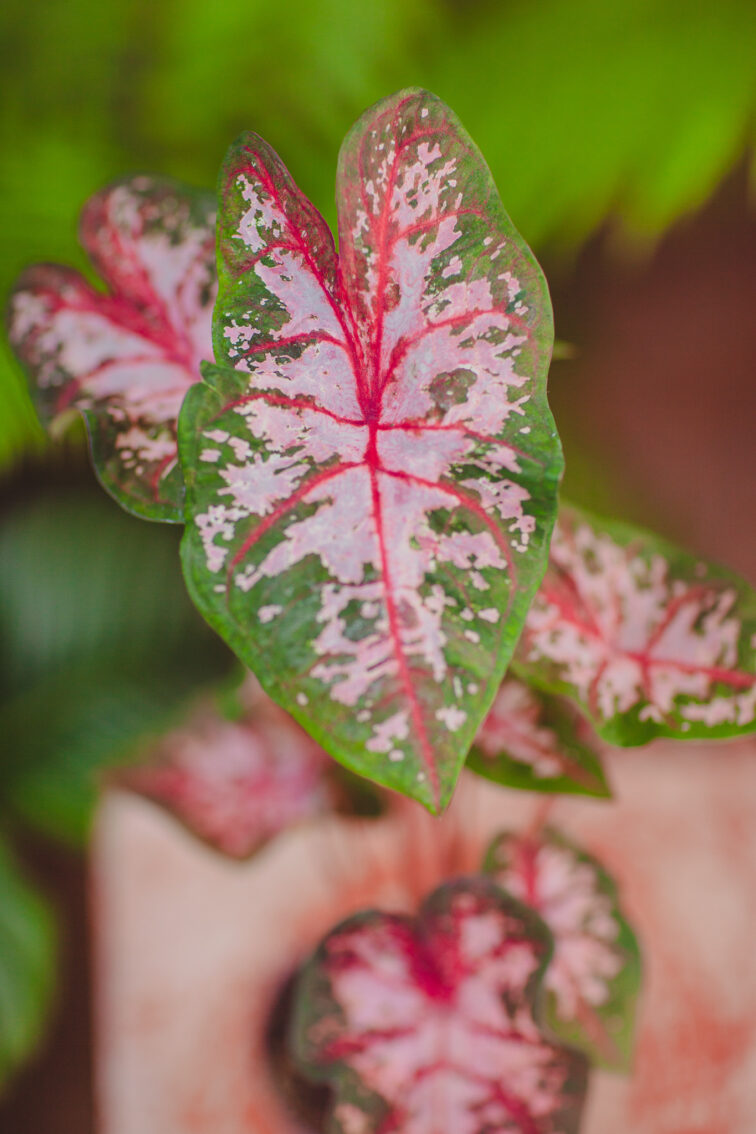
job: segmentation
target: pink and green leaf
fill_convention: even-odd
[[[214,319],[215,367],[203,367],[204,382],[190,391],[179,422],[181,457],[188,488],[189,521],[183,552],[187,583],[199,608],[280,703],[290,710],[336,758],[357,772],[440,810],[449,799],[461,765],[506,668],[543,570],[562,458],[544,391],[552,338],[550,303],[541,271],[506,215],[483,159],[452,113],[434,96],[412,89],[380,103],[362,117],[344,141],[338,168],[339,256],[328,228],[270,147],[254,134],[244,135],[229,152],[220,180],[219,260],[220,292]]]
[[[545,693],[512,676],[507,676],[499,689],[492,707],[478,733],[467,760],[467,767],[474,772],[509,787],[541,792],[574,793],[606,797],[611,794],[591,730],[587,723],[568,702]]]
[[[211,318],[216,291],[213,197],[164,178],[140,176],[110,186],[92,198],[81,214],[80,238],[93,266],[108,287],[106,292],[98,291],[73,269],[43,264],[26,269],[16,284],[10,303],[9,330],[10,342],[28,374],[40,416],[47,424],[63,419],[72,410],[79,410],[86,419],[95,469],[103,485],[124,508],[146,518],[179,522],[183,519],[183,482],[178,462],[176,432],[179,408],[188,387],[199,379],[199,361],[212,357]]]
[[[600,863],[555,831],[548,829],[536,835],[501,834],[490,848],[484,865],[503,889],[540,914],[554,937],[554,954],[544,978],[544,1019],[559,1039],[584,1051],[594,1063],[615,1070],[628,1070],[632,1057],[636,1003],[641,981],[641,958],[636,938],[620,909],[616,885]]]
[[[329,809],[334,803],[332,787],[328,783],[326,773],[329,761],[321,748],[284,712],[263,694],[256,682],[245,686],[245,711],[239,719],[229,720],[208,704],[197,711],[187,724],[164,737],[148,754],[144,762],[120,774],[118,782],[167,808],[197,836],[227,856],[240,859],[249,857],[286,828]]]
[[[571,697],[608,742],[621,745],[642,744],[659,735],[681,738],[728,737],[756,730],[756,594],[735,574],[707,563],[638,528],[598,520],[572,508],[562,508],[554,535],[547,574],[528,616],[516,658],[516,672],[545,689]]]
[[[426,900],[416,919],[376,912],[357,914],[326,936],[300,977],[292,1036],[293,1051],[303,1073],[313,1081],[327,1083],[335,1095],[327,1134],[490,1134],[576,1134],[586,1086],[587,1066],[584,1056],[543,1036],[533,1015],[552,945],[549,932],[537,915],[483,878],[446,883]]]

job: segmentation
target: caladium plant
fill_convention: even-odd
[[[546,577],[529,613],[516,660],[517,673],[541,686],[573,698],[605,739],[620,746],[644,743],[658,735],[681,737],[728,737],[756,729],[756,594],[733,573],[711,565],[646,532],[624,524],[600,521],[574,508],[562,507],[553,540]]]
[[[199,378],[199,361],[212,357],[210,323],[215,294],[215,204],[212,195],[194,190],[162,177],[140,176],[116,183],[94,196],[82,210],[80,240],[108,290],[103,294],[72,269],[44,264],[31,267],[19,278],[9,305],[9,340],[29,374],[40,417],[51,423],[73,410],[80,410],[87,423],[95,468],[103,485],[126,509],[145,518],[178,522],[183,519],[183,483],[177,457],[176,424],[180,405],[188,387]]]
[[[380,103],[361,118],[343,143],[338,166],[339,254],[325,222],[296,186],[275,152],[255,134],[243,135],[229,152],[219,182],[219,295],[214,321],[215,366],[208,366],[183,404],[179,444],[188,491],[183,559],[188,586],[199,608],[279,701],[345,764],[438,810],[448,801],[468,747],[499,685],[544,567],[561,469],[560,449],[544,392],[552,338],[551,310],[542,272],[505,214],[485,162],[450,110],[426,91],[408,90]]]
[[[578,848],[557,831],[548,828],[536,834],[502,833],[491,846],[484,864],[504,889],[539,913],[553,934],[556,949],[544,979],[545,1001],[543,1014],[552,1032],[568,1043],[583,1049],[595,1064],[627,1071],[632,1055],[634,1016],[641,975],[640,954],[636,938],[620,908],[616,884],[597,859]]]
[[[550,934],[538,915],[481,877],[446,883],[426,900],[416,919],[377,912],[359,914],[338,926],[323,941],[300,977],[292,1036],[293,1049],[304,1073],[314,1080],[328,1083],[334,1094],[328,1134],[485,1134],[493,1130],[515,1134],[576,1134],[588,1075],[584,1056],[545,1037],[537,1022],[537,999],[552,947]]]

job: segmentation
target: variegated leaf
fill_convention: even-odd
[[[306,1076],[329,1084],[335,1094],[328,1134],[490,1134],[572,1134],[577,1131],[586,1083],[586,1062],[579,1053],[544,1039],[532,1014],[551,948],[550,934],[536,914],[481,878],[446,884],[428,898],[416,919],[375,912],[360,913],[335,929],[322,943],[300,979],[293,1033],[294,1052]]]
[[[199,379],[199,361],[211,357],[211,314],[217,288],[215,278],[214,198],[164,178],[140,176],[112,185],[91,199],[83,211],[80,228],[81,242],[108,289],[106,294],[96,290],[75,270],[53,265],[35,265],[21,275],[10,301],[9,340],[28,373],[41,418],[51,423],[73,409],[81,411],[87,422],[95,468],[102,484],[128,510],[149,519],[176,521],[183,520],[183,484],[177,457],[176,426],[180,405],[189,386]]]
[[[370,109],[348,135],[341,152],[338,176],[340,259],[328,228],[267,144],[250,133],[232,147],[221,175],[220,290],[214,324],[217,367],[203,369],[205,382],[191,391],[182,412],[179,441],[189,494],[184,560],[188,584],[199,608],[280,701],[343,763],[438,810],[449,800],[461,764],[506,667],[543,568],[562,463],[544,389],[552,335],[549,299],[541,272],[504,212],[486,165],[452,113],[434,96],[413,89]]]
[[[245,688],[246,712],[237,720],[228,720],[212,707],[203,706],[186,725],[168,734],[147,756],[145,762],[122,773],[119,782],[166,807],[200,837],[226,855],[246,859],[277,834],[297,822],[326,810],[334,802],[325,774],[328,761],[323,751],[286,713],[268,699],[255,682]]]
[[[535,836],[502,834],[488,851],[485,867],[503,888],[540,914],[554,936],[554,955],[545,976],[545,1019],[556,1035],[569,1044],[580,1047],[596,1063],[615,1069],[626,1069],[631,1062],[636,1002],[641,976],[640,954],[635,935],[621,913],[615,883],[596,859],[577,848],[557,832],[548,829]]]
[[[528,616],[517,656],[516,671],[543,687],[573,697],[608,742],[623,745],[643,744],[657,735],[680,737],[725,737],[756,730],[756,595],[738,576],[704,562],[638,528],[595,520],[574,508],[562,508],[553,540],[547,575]]]
[[[587,722],[566,702],[542,692],[509,675],[501,685],[490,711],[477,735],[466,764],[470,770],[507,786],[543,792],[576,793],[600,796],[610,795],[599,755]]]

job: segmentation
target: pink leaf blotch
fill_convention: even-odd
[[[338,758],[354,770],[439,810],[448,802],[464,757],[505,669],[544,565],[562,459],[544,391],[552,338],[550,302],[539,267],[506,216],[481,155],[447,107],[427,92],[411,89],[371,108],[345,138],[338,169],[339,255],[325,222],[298,189],[274,151],[255,134],[245,135],[231,148],[220,177],[219,258],[220,292],[214,319],[215,367],[202,368],[205,381],[189,393],[178,429],[190,517],[183,552],[187,582],[199,608],[280,701]]]
[[[612,1069],[626,1070],[631,1062],[636,1001],[641,979],[641,964],[638,943],[620,908],[616,885],[600,863],[554,830],[547,829],[536,835],[501,834],[486,855],[485,866],[502,888],[540,914],[554,937],[554,955],[544,977],[544,1016],[552,1031],[562,1040],[585,1051],[593,1062]]]
[[[597,745],[590,726],[566,700],[546,694],[513,676],[507,676],[499,689],[492,707],[478,733],[466,764],[470,770],[507,786],[545,792],[574,793],[603,796],[611,795],[603,770]]]
[[[197,836],[224,854],[239,859],[248,857],[289,826],[327,810],[334,802],[326,777],[327,757],[321,748],[282,710],[269,700],[255,684],[245,687],[246,712],[237,720],[228,720],[211,706],[200,707],[185,725],[172,731],[147,753],[145,761],[121,774],[119,783],[166,807]]]
[[[293,1030],[293,1051],[305,1076],[328,1083],[335,1093],[328,1134],[537,1134],[574,1134],[578,1129],[586,1083],[587,1063],[582,1055],[545,1038],[534,1019],[534,1006],[551,949],[550,934],[536,914],[482,878],[447,883],[426,899],[417,919],[376,912],[361,913],[336,928],[322,943],[300,978]]]
[[[638,528],[599,521],[573,508],[562,508],[554,535],[547,574],[529,613],[515,663],[518,673],[546,688],[573,698],[608,742],[623,745],[645,743],[658,734],[683,738],[732,736],[756,729],[756,595],[738,576],[705,562]]]
[[[52,423],[73,409],[81,411],[87,423],[95,468],[103,485],[126,509],[146,518],[179,522],[183,519],[183,483],[178,463],[176,433],[179,408],[188,387],[200,379],[199,361],[212,357],[211,316],[217,288],[215,271],[214,198],[164,178],[139,176],[114,184],[90,199],[82,213],[79,237],[92,263],[107,285],[107,292],[98,291],[73,269],[43,264],[28,268],[17,282],[10,302],[9,333],[11,344],[27,372],[42,420]]]

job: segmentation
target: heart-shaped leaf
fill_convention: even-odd
[[[542,692],[509,675],[501,685],[490,711],[477,735],[466,764],[470,770],[507,786],[543,792],[576,793],[600,796],[610,796],[600,758],[592,739],[592,731],[586,722],[568,702]]]
[[[199,379],[199,361],[211,357],[211,313],[216,291],[215,273],[214,198],[164,178],[140,176],[112,185],[88,201],[81,218],[80,237],[92,263],[109,288],[103,295],[74,270],[53,265],[35,265],[22,274],[10,299],[9,340],[28,373],[41,418],[51,423],[72,409],[80,410],[87,421],[94,464],[102,484],[124,508],[148,519],[179,521],[183,520],[183,484],[177,458],[176,423],[181,402],[189,386]]]
[[[186,580],[200,609],[278,699],[343,763],[438,810],[447,802],[466,753],[506,667],[543,567],[562,459],[544,391],[552,335],[549,299],[540,270],[504,212],[487,167],[452,113],[434,96],[412,89],[368,110],[344,141],[338,168],[339,259],[328,228],[267,144],[250,133],[232,147],[220,177],[220,291],[214,322],[217,367],[203,369],[204,383],[192,389],[180,417],[180,442],[190,517],[184,547]]]
[[[335,1095],[328,1134],[383,1134],[393,1130],[402,1134],[570,1134],[577,1131],[586,1083],[587,1063],[579,1053],[545,1040],[532,1015],[551,948],[550,934],[538,916],[482,878],[445,884],[426,900],[417,919],[376,912],[358,914],[333,930],[320,946],[300,978],[293,1032],[293,1048],[304,1074],[330,1085]]]
[[[210,706],[202,706],[185,726],[170,733],[148,753],[144,763],[124,772],[118,779],[126,786],[167,807],[197,835],[223,853],[235,858],[246,858],[288,826],[325,810],[331,801],[324,773],[325,753],[296,723],[261,692],[256,682],[245,689],[246,713],[238,720],[228,720]]]
[[[543,687],[572,697],[609,742],[621,745],[642,744],[659,734],[681,738],[733,736],[756,729],[756,595],[738,576],[705,562],[638,528],[596,520],[573,508],[562,508],[554,535],[547,575],[529,613],[516,660],[517,671]]]
[[[554,1033],[564,1041],[585,1051],[593,1062],[610,1068],[626,1070],[631,1062],[636,1002],[641,976],[640,955],[636,938],[621,912],[615,884],[597,860],[579,849],[557,832],[548,829],[535,836],[503,834],[494,842],[486,857],[485,867],[502,887],[540,914],[554,936],[554,954],[545,976],[545,1018]]]

